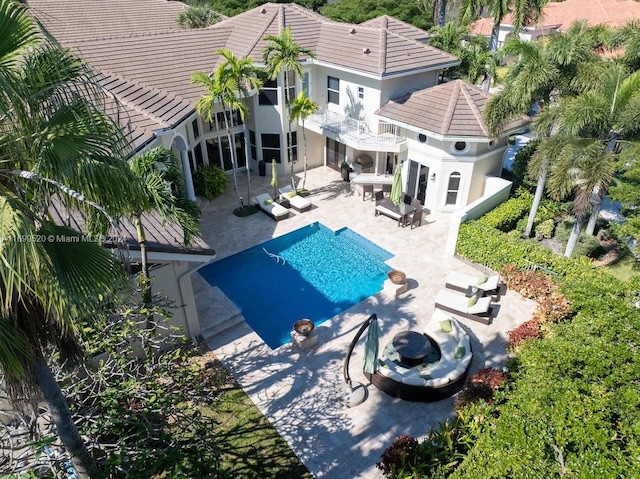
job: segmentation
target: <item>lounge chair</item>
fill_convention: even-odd
[[[286,186],[279,189],[280,194],[282,199],[287,199],[289,202],[291,207],[300,212],[306,211],[310,209],[312,205],[311,201],[297,194],[297,192],[290,186]]]
[[[468,292],[470,287],[476,286],[481,289],[486,293],[494,297],[494,301],[499,301],[500,295],[506,293],[506,285],[500,282],[500,278],[499,275],[493,275],[489,276],[485,275],[479,276],[470,275],[453,271],[448,274],[445,286],[451,289],[462,292]]]
[[[275,202],[268,193],[264,193],[256,196],[257,206],[260,210],[275,220],[278,221],[288,217],[289,215],[289,209],[286,208]]]
[[[470,297],[465,297],[464,295],[445,289],[441,289],[438,294],[435,301],[435,307],[484,324],[490,324],[492,319],[492,312],[491,297],[479,297],[475,295]]]

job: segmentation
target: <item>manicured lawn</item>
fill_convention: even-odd
[[[212,353],[206,353],[206,367],[216,368],[216,377],[228,376],[228,381],[222,382],[228,385],[212,405],[203,408],[201,412],[216,420],[218,427],[211,433],[217,436],[216,442],[221,452],[221,477],[239,479],[244,478],[305,479],[313,479],[313,477],[284,440],[230,376],[220,361],[213,359]]]

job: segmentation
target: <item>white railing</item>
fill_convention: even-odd
[[[396,144],[405,141],[403,137],[399,136],[399,128],[395,125],[383,122],[372,125],[365,121],[357,120],[342,115],[320,107],[316,112],[309,116],[306,121],[311,122],[317,125],[322,129],[327,129],[335,132],[358,143],[373,144]]]

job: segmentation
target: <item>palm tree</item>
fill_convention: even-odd
[[[290,166],[292,188],[296,189],[294,174],[294,166],[292,156],[292,148],[291,103],[294,99],[289,97],[290,94],[289,75],[291,71],[294,76],[293,80],[295,85],[295,76],[302,76],[302,65],[300,59],[301,56],[306,56],[312,59],[317,58],[312,50],[303,47],[293,40],[292,34],[289,27],[285,27],[279,36],[268,35],[263,38],[268,44],[263,51],[263,60],[266,66],[266,72],[271,80],[275,80],[282,71],[284,74],[284,89],[285,93],[283,96],[287,105],[288,115],[288,127],[287,156]]]
[[[489,51],[495,53],[498,48],[498,42],[499,28],[502,18],[511,11],[514,19],[513,23],[514,33],[516,38],[522,27],[533,21],[537,21],[540,17],[543,8],[550,0],[464,0],[462,7],[462,15],[463,23],[467,23],[478,18],[479,14],[485,7],[488,9],[489,15],[493,20],[492,31],[489,44]],[[487,76],[483,87],[488,91],[491,84],[491,76]]]
[[[127,283],[119,261],[98,243],[67,227],[53,224],[49,211],[55,205],[76,209],[93,217],[107,213],[109,218],[119,217],[128,204],[136,204],[142,199],[122,155],[126,144],[117,125],[95,107],[104,97],[98,97],[89,71],[76,59],[53,42],[47,34],[32,21],[25,6],[6,0],[0,0],[0,235],[3,240],[0,244],[0,319],[3,331],[0,335],[0,363],[12,400],[24,402],[24,397],[33,398],[38,389],[47,404],[58,435],[80,477],[89,477],[97,468],[73,422],[65,399],[47,363],[54,350],[63,358],[77,359],[81,355],[75,339],[76,319],[89,316],[100,298],[108,299]]]
[[[213,121],[213,107],[217,101],[221,104],[225,120],[226,132],[232,160],[234,185],[234,191],[238,202],[241,208],[244,206],[238,192],[237,173],[237,160],[231,130],[232,112],[237,111],[243,122],[248,114],[248,110],[242,98],[249,96],[250,90],[259,90],[262,86],[262,82],[257,76],[259,71],[250,58],[239,59],[229,50],[223,49],[215,52],[223,57],[223,61],[211,76],[201,72],[195,72],[192,76],[192,82],[202,85],[208,91],[197,103],[195,110],[209,121]],[[248,184],[248,194],[251,199],[250,170],[247,166]]]
[[[507,41],[502,50],[503,54],[517,58],[511,65],[505,78],[503,90],[488,101],[483,114],[485,121],[493,136],[497,136],[509,122],[528,113],[534,104],[538,104],[541,110],[535,129],[540,137],[547,137],[552,133],[553,122],[546,121],[545,112],[551,105],[553,99],[577,95],[583,88],[581,84],[590,82],[588,78],[591,72],[599,72],[602,65],[594,51],[598,43],[585,22],[577,22],[565,33],[555,33],[528,43],[515,37]],[[537,210],[544,193],[549,161],[553,159],[554,155],[539,155],[537,161],[530,163],[529,174],[538,178],[535,195],[525,231],[525,236],[531,236]]]
[[[560,160],[569,154],[576,155],[576,164],[572,166],[559,160],[557,168],[564,169],[565,173],[578,172],[567,176],[574,177],[577,187],[581,190],[586,189],[590,196],[586,207],[581,202],[578,206],[577,218],[581,221],[587,210],[591,208],[591,216],[586,230],[586,234],[593,234],[600,209],[608,188],[613,179],[614,163],[621,150],[637,145],[640,140],[639,114],[640,98],[640,70],[630,74],[623,63],[603,62],[598,76],[588,75],[592,82],[591,87],[578,96],[561,99],[555,108],[550,108],[542,118],[555,131],[555,135],[563,145],[559,153]],[[565,255],[570,255],[580,230],[575,225]],[[550,186],[550,190],[566,194],[566,188]],[[581,149],[586,151],[580,156],[575,154]],[[589,161],[579,161],[588,154]],[[593,168],[592,163],[598,166]]]
[[[305,188],[307,172],[307,145],[305,125],[305,120],[319,108],[319,105],[307,96],[305,91],[301,91],[291,103],[290,113],[291,117],[291,121],[295,121],[300,118],[302,125],[304,156],[303,164],[304,172],[303,176],[302,189]]]
[[[218,22],[221,18],[220,14],[210,9],[210,7],[201,5],[193,5],[188,7],[185,11],[180,13],[177,18],[177,22],[182,28],[189,29],[205,28]]]
[[[142,278],[142,300],[146,306],[150,306],[152,299],[151,283],[150,279],[146,243],[146,236],[143,218],[143,213],[154,213],[160,216],[163,222],[170,221],[176,221],[182,226],[184,238],[183,242],[187,246],[195,236],[199,234],[199,227],[200,211],[196,203],[187,199],[183,186],[183,173],[175,157],[171,151],[163,147],[157,147],[148,150],[132,158],[129,162],[129,166],[134,175],[141,183],[147,202],[143,208],[133,212],[133,220],[137,235],[141,254]]]

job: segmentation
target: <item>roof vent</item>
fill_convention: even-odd
[[[267,11],[266,8],[262,8],[260,11],[260,13],[264,14],[268,12]]]
[[[352,28],[349,32],[350,34],[354,34],[356,33],[356,29],[354,28]]]
[[[365,54],[369,54],[371,52],[369,48],[363,48],[362,52]]]

